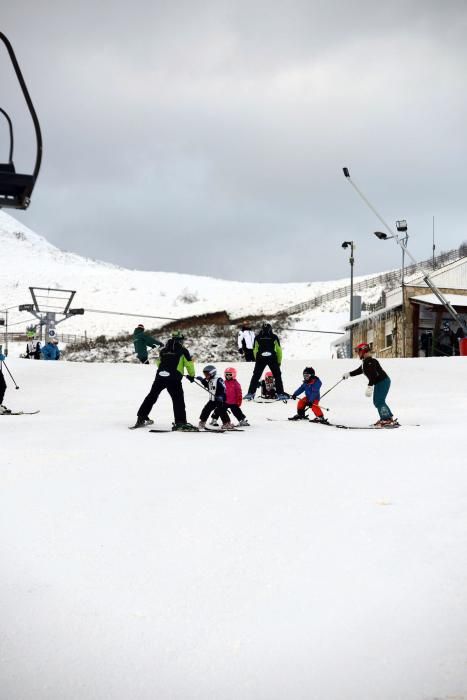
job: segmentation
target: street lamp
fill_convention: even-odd
[[[385,233],[380,231],[375,231],[374,234],[378,239],[382,240],[397,239],[400,244],[402,251],[401,281],[402,301],[402,351],[404,358],[406,355],[405,320],[405,254],[409,237],[407,229],[407,220],[398,220],[396,223],[396,228],[398,232],[405,233],[405,237],[400,237],[397,235],[393,235],[389,236]]]
[[[350,321],[353,321],[354,314],[353,297],[353,275],[354,257],[354,253],[355,243],[352,241],[344,241],[341,248],[346,249],[350,246],[350,256],[349,260],[351,268],[350,298]],[[350,347],[350,357],[352,357],[353,351],[353,327],[351,324],[349,329]]]

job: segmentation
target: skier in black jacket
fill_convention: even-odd
[[[248,392],[243,398],[247,400],[253,400],[258,386],[259,380],[266,366],[268,366],[272,372],[275,380],[278,400],[285,400],[291,398],[284,391],[280,366],[282,359],[282,350],[278,336],[273,333],[270,323],[264,323],[260,331],[255,337],[255,341],[253,350],[255,359],[255,365]]]
[[[365,391],[365,395],[369,397],[373,396],[373,402],[379,413],[380,418],[375,424],[376,427],[389,427],[398,425],[397,419],[394,419],[392,412],[386,403],[386,399],[391,383],[390,379],[377,360],[370,355],[370,346],[366,343],[361,343],[354,348],[358,356],[362,362],[361,366],[354,370],[343,375],[343,379],[363,374],[368,378],[368,385]]]
[[[180,430],[184,431],[197,430],[191,424],[187,423],[186,412],[182,382],[185,368],[188,379],[193,383],[195,374],[194,364],[190,353],[183,345],[184,337],[179,332],[175,332],[172,337],[160,351],[156,376],[150,391],[138,410],[136,427],[143,427],[154,423],[148,416],[161,392],[166,388],[173,401],[174,419],[173,430]]]

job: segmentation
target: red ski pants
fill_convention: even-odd
[[[319,405],[319,401],[315,400],[311,405],[310,404],[307,398],[303,398],[298,400],[297,407],[297,413],[304,412],[306,407],[309,406],[316,417],[323,417],[323,413]]]

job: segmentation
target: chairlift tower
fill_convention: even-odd
[[[76,292],[75,290],[67,290],[56,288],[29,287],[33,303],[27,303],[19,306],[19,311],[26,311],[30,313],[39,320],[39,335],[40,339],[46,341],[56,336],[56,326],[72,316],[84,314],[84,308],[71,308],[71,304]],[[45,328],[44,339],[42,332],[43,326]]]

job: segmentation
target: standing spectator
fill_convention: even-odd
[[[7,386],[3,374],[3,361],[7,358],[1,351],[1,345],[0,347],[0,415],[6,415],[11,414],[11,410],[7,408],[7,407],[3,405],[3,401]]]
[[[255,339],[255,334],[251,328],[251,326],[246,323],[244,323],[239,331],[237,340],[239,353],[244,356],[246,362],[254,362],[254,351],[253,351]]]
[[[459,325],[455,334],[455,340],[454,351],[455,355],[459,356],[460,354],[460,340],[464,338],[465,337],[465,333],[462,327],[462,326]]]
[[[225,408],[231,412],[238,421],[240,426],[248,426],[250,425],[240,407],[242,403],[242,389],[240,384],[237,379],[237,369],[230,367],[225,369],[224,373],[226,397]],[[218,426],[218,423],[217,419],[220,413],[217,406],[212,415],[211,425]]]
[[[26,348],[26,357],[29,359],[34,359],[38,360],[41,359],[41,342],[35,339],[36,334],[34,329],[28,329],[27,334],[28,340]]]
[[[46,345],[42,348],[41,352],[44,360],[60,360],[60,351],[58,347],[58,340],[55,338],[51,338]]]
[[[258,386],[259,380],[265,367],[268,366],[272,372],[275,380],[278,400],[286,400],[290,397],[284,390],[280,366],[282,359],[282,350],[278,336],[272,332],[271,324],[265,322],[260,331],[255,337],[254,349],[255,365],[248,392],[244,397],[247,401],[254,399],[255,393]]]
[[[449,322],[445,321],[442,326],[437,337],[436,349],[435,350],[435,356],[452,356],[455,340],[455,335],[451,329]]]
[[[182,379],[186,368],[189,381],[193,382],[195,374],[194,364],[190,352],[183,346],[184,336],[179,332],[175,332],[160,351],[156,376],[151,388],[137,412],[137,421],[134,427],[138,428],[153,424],[153,420],[149,419],[149,415],[161,392],[166,389],[172,399],[174,416],[173,430],[189,431],[197,429],[187,421]]]
[[[371,356],[370,351],[370,346],[366,343],[360,343],[355,349],[362,364],[355,370],[345,373],[342,378],[345,379],[362,374],[364,374],[368,380],[368,385],[365,391],[365,395],[369,397],[373,396],[373,402],[379,413],[380,418],[374,425],[379,428],[390,427],[398,427],[398,421],[394,418],[392,413],[386,402],[386,398],[390,388],[391,382],[389,377],[376,359]]]
[[[143,324],[138,324],[138,326],[134,329],[133,340],[135,352],[141,363],[145,364],[149,364],[147,347],[155,348],[156,346],[163,347],[163,343],[160,341],[145,333],[145,329]]]

